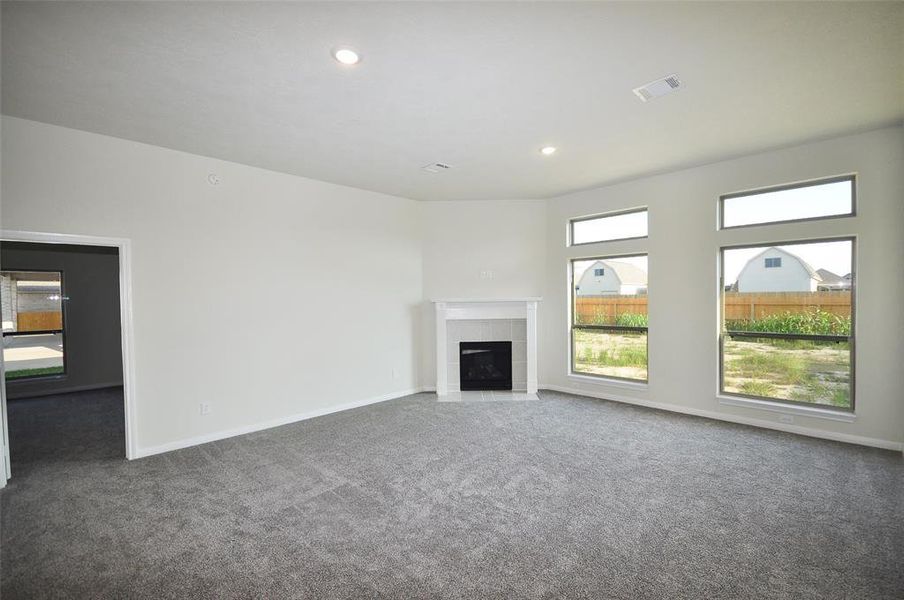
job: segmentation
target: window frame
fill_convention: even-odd
[[[68,377],[68,356],[66,340],[67,320],[65,284],[65,272],[61,269],[14,268],[0,268],[0,272],[5,273],[58,273],[60,278],[60,296],[61,330],[45,330],[25,332],[0,332],[0,338],[33,335],[60,333],[63,350],[63,369],[60,373],[32,375],[12,378],[5,377],[5,382],[0,382],[8,385],[20,382],[29,382],[49,380],[61,380]],[[6,368],[4,372],[8,375],[10,369]]]
[[[575,325],[575,309],[577,285],[574,276],[574,263],[579,262],[601,260],[616,260],[620,258],[628,258],[645,256],[649,262],[649,251],[641,252],[599,255],[595,256],[570,258],[568,263],[569,295],[568,325],[569,331],[569,376],[588,377],[601,380],[607,380],[638,385],[648,385],[650,377],[649,344],[649,327],[642,327],[607,325]],[[638,379],[578,371],[575,367],[575,333],[576,329],[630,332],[643,332],[646,336],[646,348],[647,362],[645,379]],[[649,297],[647,293],[647,306],[649,315]]]
[[[844,218],[857,217],[857,173],[848,174],[821,178],[794,183],[785,184],[720,195],[718,203],[718,230],[729,230],[776,225],[780,224],[799,223]],[[788,219],[756,223],[725,226],[725,200],[790,190],[836,183],[843,181],[851,181],[851,211],[848,213],[792,219]]]
[[[719,265],[718,338],[718,397],[733,399],[749,399],[789,406],[806,407],[817,410],[855,414],[856,404],[856,344],[857,267],[857,235],[843,235],[817,238],[783,240],[779,241],[721,245],[718,252]],[[736,332],[732,335],[725,328],[725,260],[724,251],[751,248],[762,248],[846,241],[851,243],[851,331],[849,336],[789,334],[774,332]],[[724,348],[726,337],[823,341],[836,342],[847,341],[850,349],[850,407],[843,407],[726,391],[725,387],[724,370],[725,363]]]
[[[569,219],[568,232],[568,246],[573,247],[587,246],[587,245],[621,241],[647,239],[649,236],[649,206],[644,206],[635,208],[621,210],[597,214]],[[647,212],[647,235],[639,236],[633,236],[583,242],[578,243],[574,242],[574,227],[575,223],[620,216],[630,214],[639,213],[642,212]],[[631,257],[637,255],[627,255]]]

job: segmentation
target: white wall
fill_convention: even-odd
[[[895,276],[904,262],[904,133],[897,127],[770,152],[541,201],[439,202],[418,203],[111,138],[3,117],[2,228],[130,237],[133,241],[139,446],[147,448],[355,401],[402,392],[435,382],[432,298],[540,296],[540,385],[726,418],[781,426],[775,413],[720,404],[717,399],[717,257],[719,245],[781,242],[825,235],[858,235],[858,265],[856,422],[847,423],[797,416],[795,425],[848,439],[895,444],[904,439],[904,316],[897,299],[904,296],[904,278]],[[650,385],[588,382],[567,374],[567,266],[570,258],[647,252],[650,259]],[[815,223],[781,224],[717,232],[716,198],[725,193],[849,172],[859,173],[858,217]],[[650,238],[566,248],[566,223],[570,217],[640,205],[650,206]],[[276,290],[298,309],[275,312],[271,302],[252,323],[243,322],[240,307],[261,306]],[[348,269],[364,257],[367,271],[358,274],[362,292],[343,296]],[[207,173],[218,172],[224,183],[213,188],[205,182]],[[200,417],[198,401],[212,402],[213,414]],[[186,291],[176,300],[160,279]],[[369,334],[360,336],[356,318],[363,315]]]
[[[849,423],[797,416],[793,424],[849,440],[864,438],[890,446],[901,443],[904,414],[904,314],[899,303],[904,294],[902,230],[904,226],[904,129],[896,127],[779,150],[577,193],[549,200],[547,284],[541,328],[540,384],[736,420],[778,425],[778,413],[720,404],[716,396],[718,373],[718,250],[721,245],[782,242],[833,235],[857,235],[858,288],[856,322],[856,421]],[[568,295],[567,263],[570,258],[649,252],[650,385],[592,382],[568,375],[567,299]],[[858,173],[858,216],[817,222],[772,225],[717,231],[716,204],[720,194],[852,172]],[[650,206],[649,240],[630,240],[566,248],[565,225],[570,217],[638,206]]]
[[[414,346],[422,287],[420,212],[414,201],[301,178],[108,137],[12,118],[2,117],[2,228],[11,229],[131,238],[133,254],[133,299],[135,332],[137,444],[144,452],[169,447],[191,439],[381,396],[405,393],[418,385]],[[366,264],[355,273],[356,289],[348,291],[348,270]],[[223,181],[218,187],[207,183],[207,174],[216,172]],[[211,415],[200,416],[199,402],[211,403]]]
[[[420,204],[423,232],[424,300],[421,309],[423,327],[421,341],[421,380],[424,387],[435,387],[435,321],[431,299],[448,298],[507,298],[543,295],[544,281],[543,266],[546,262],[546,202],[541,200],[504,200],[473,202],[427,202]],[[541,316],[545,309],[541,301],[539,309]]]

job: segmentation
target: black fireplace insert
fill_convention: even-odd
[[[460,387],[461,391],[474,390],[512,390],[512,343],[508,341],[495,341],[493,342],[460,342]]]

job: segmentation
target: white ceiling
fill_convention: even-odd
[[[548,197],[613,181],[841,133],[904,120],[904,3],[508,3],[58,3],[2,3],[2,109],[5,114],[81,129],[333,182],[424,200]],[[631,93],[633,87],[678,72],[687,88],[644,105]],[[340,43],[355,46],[364,58],[356,68],[341,67],[329,54]],[[456,167],[442,175],[423,172],[419,167],[434,160]],[[546,159],[537,150],[550,143],[560,152]]]

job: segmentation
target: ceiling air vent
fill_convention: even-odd
[[[668,76],[648,83],[632,90],[644,103],[652,99],[663,96],[676,90],[682,86],[682,82],[676,74],[673,74]]]
[[[423,170],[432,173],[440,173],[451,169],[453,167],[449,164],[438,162],[430,163],[420,168]]]

